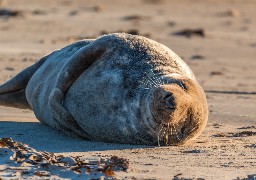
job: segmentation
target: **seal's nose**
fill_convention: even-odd
[[[174,110],[176,107],[175,99],[172,92],[167,92],[164,97],[163,99],[165,102],[165,107],[171,110]]]

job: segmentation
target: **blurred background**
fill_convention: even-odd
[[[192,177],[204,177],[208,179],[231,179],[255,173],[256,159],[255,161],[256,108],[256,0],[250,0],[102,0],[0,0],[0,84],[17,74],[21,70],[31,65],[45,55],[76,41],[88,38],[96,38],[104,34],[116,32],[123,32],[145,36],[166,45],[180,56],[192,69],[198,81],[206,92],[210,114],[209,121],[205,130],[195,141],[187,146],[173,147],[162,147],[149,149],[134,149],[130,146],[108,144],[103,146],[95,142],[86,142],[65,136],[39,123],[32,111],[4,107],[0,106],[0,137],[11,137],[15,140],[23,142],[38,150],[56,152],[70,152],[73,156],[77,151],[78,155],[99,156],[117,155],[128,158],[134,171],[124,174],[120,177],[140,177],[141,174],[148,175],[146,179],[156,179],[154,177],[175,177],[179,176]],[[121,146],[123,150],[109,151]],[[97,152],[98,148],[105,148],[106,151]]]
[[[164,44],[181,56],[194,72],[200,84],[206,90],[212,119],[219,121],[227,120],[240,122],[241,119],[255,123],[255,100],[256,82],[255,78],[256,72],[256,22],[255,18],[256,12],[256,2],[251,0],[134,0],[125,1],[109,0],[45,0],[41,1],[29,0],[0,0],[0,82],[7,80],[21,70],[30,65],[46,54],[78,40],[90,38],[96,38],[103,34],[118,32],[124,32],[145,36]]]

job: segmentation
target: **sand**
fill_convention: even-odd
[[[72,169],[70,164],[58,161],[59,165],[49,162],[52,168],[45,168],[39,162],[35,165],[24,164],[27,160],[23,159],[23,166],[13,157],[13,153],[21,150],[2,145],[0,151],[0,179],[44,178],[71,179],[107,178],[112,179],[201,179],[256,179],[256,154],[256,83],[255,78],[256,70],[256,20],[256,2],[249,0],[207,0],[191,0],[142,0],[120,1],[108,0],[86,1],[72,0],[41,1],[23,0],[17,1],[11,0],[7,1],[1,0],[0,7],[12,11],[6,16],[0,13],[0,84],[15,75],[21,70],[37,61],[40,57],[68,44],[84,38],[95,38],[104,33],[121,32],[127,32],[146,36],[164,44],[182,57],[188,64],[194,72],[199,82],[206,91],[210,114],[209,121],[205,130],[201,136],[191,143],[183,146],[159,147],[138,146],[95,142],[68,137],[44,125],[40,124],[31,111],[4,107],[0,107],[0,138],[9,137],[27,147],[26,156],[32,153],[53,152],[56,157],[63,156],[97,161],[102,160],[103,164],[98,164],[95,171],[88,172],[81,167],[81,173]],[[129,169],[115,169],[109,172],[98,167],[105,167],[104,162],[109,161],[112,156],[129,160]]]

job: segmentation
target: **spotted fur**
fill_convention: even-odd
[[[204,128],[208,117],[207,103],[204,92],[197,82],[193,73],[183,60],[166,46],[141,36],[136,36],[123,33],[116,33],[102,36],[95,40],[86,40],[75,43],[54,52],[43,58],[44,62],[37,66],[33,73],[30,67],[22,72],[29,74],[29,81],[23,85],[26,98],[26,107],[32,108],[36,116],[41,122],[70,135],[79,136],[93,140],[109,142],[154,145],[172,145],[184,143],[198,136]],[[23,76],[19,76],[0,86],[0,104],[12,106],[21,107],[12,103],[1,102],[1,89],[14,86],[15,82],[22,80]]]

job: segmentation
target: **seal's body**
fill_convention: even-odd
[[[109,142],[128,143],[132,144],[163,145],[181,144],[199,135],[206,125],[208,114],[207,104],[204,92],[198,84],[191,70],[178,56],[165,46],[144,37],[118,33],[103,36],[95,40],[86,40],[77,42],[44,57],[34,65],[26,69],[11,80],[0,86],[0,104],[23,108],[32,108],[37,118],[43,123],[71,135],[78,135],[89,139]]]

